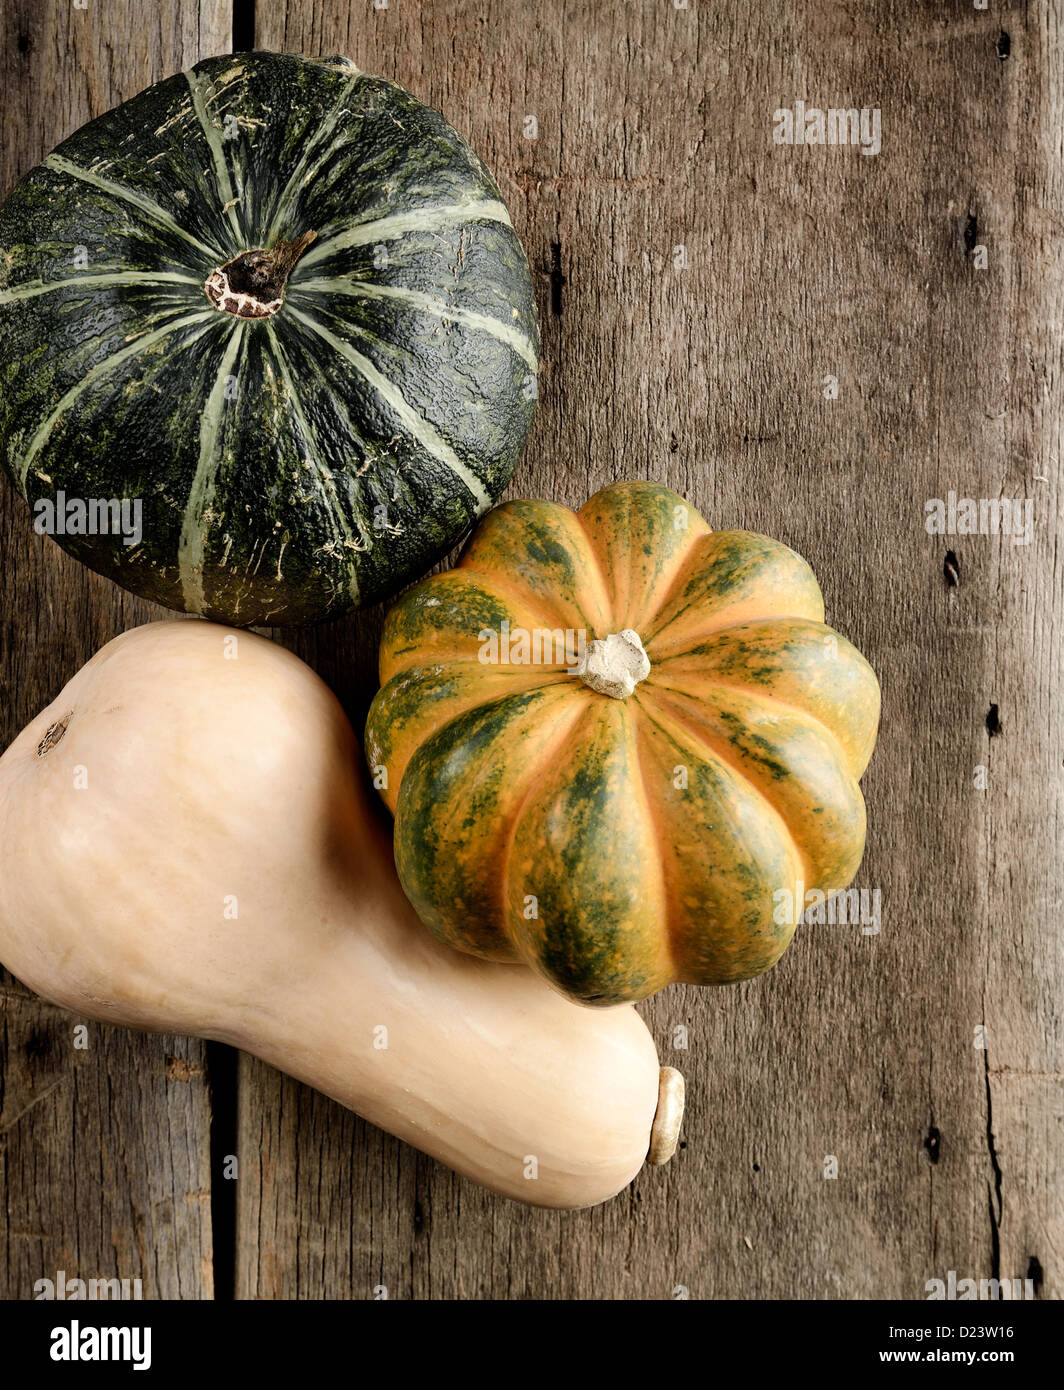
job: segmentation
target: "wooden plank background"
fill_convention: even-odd
[[[687,1073],[689,1102],[682,1151],[610,1204],[578,1215],[532,1211],[493,1197],[262,1064],[217,1047],[88,1026],[88,1049],[74,1050],[74,1020],[5,978],[0,1004],[0,1297],[28,1298],[39,1277],[141,1276],[146,1297],[500,1297],[520,1298],[921,1297],[931,1277],[1029,1277],[1039,1297],[1062,1295],[1064,1109],[1060,685],[1064,570],[1058,546],[1062,379],[1062,5],[940,3],[660,0],[560,3],[274,0],[256,7],[219,1],[2,0],[0,194],[75,127],[162,76],[234,45],[351,57],[361,68],[397,79],[465,132],[497,176],[533,263],[543,334],[542,405],[510,492],[577,503],[614,478],[651,477],[681,490],[713,525],[767,531],[807,556],[823,584],[829,619],[867,654],[884,684],[883,729],[866,782],[870,846],[856,886],[881,891],[882,931],[808,926],[768,977],[721,991],[672,988],[643,1008],[663,1058]],[[25,506],[0,489],[0,743],[5,744],[103,642],[160,612],[89,574],[31,531]],[[379,610],[310,633],[278,635],[329,679],[358,723],[372,695]],[[796,101],[882,109],[883,151],[774,146],[772,112]],[[924,503],[957,495],[1035,499],[1034,539],[925,534]]]

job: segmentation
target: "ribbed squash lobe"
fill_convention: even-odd
[[[771,967],[787,947],[804,906],[801,891],[839,892],[850,883],[864,852],[865,808],[858,782],[871,754],[879,718],[879,686],[867,662],[846,639],[825,626],[821,592],[807,563],[777,541],[747,532],[714,532],[680,496],[659,484],[621,482],[597,494],[577,513],[551,502],[508,502],[487,515],[455,569],[415,586],[389,612],[380,649],[381,688],[369,713],[366,749],[395,821],[396,861],[403,886],[431,931],[460,949],[489,959],[525,961],[572,998],[599,1006],[647,997],[673,981],[715,985],[750,978]],[[627,630],[640,636],[651,670],[625,699],[589,689],[561,640],[587,643]],[[520,631],[554,635],[538,647],[513,644]]]

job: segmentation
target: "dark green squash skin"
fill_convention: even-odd
[[[5,466],[25,500],[127,498],[143,502],[143,540],[133,547],[114,535],[55,537],[76,558],[147,599],[235,624],[297,624],[321,620],[388,596],[432,566],[500,495],[524,446],[534,409],[538,331],[528,263],[490,175],[442,117],[390,82],[362,75],[347,62],[259,53],[213,58],[152,87],[76,132],[20,182],[0,212],[0,438]],[[269,319],[243,320],[212,307],[203,290],[209,272],[246,250],[295,239],[310,230],[319,238],[294,266],[280,310]],[[378,223],[405,213],[414,225]]]

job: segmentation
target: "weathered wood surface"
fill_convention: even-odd
[[[608,1206],[578,1214],[540,1213],[497,1200],[260,1063],[241,1058],[234,1089],[219,1050],[95,1032],[95,1050],[71,1051],[72,1020],[9,987],[0,1142],[6,1213],[0,1293],[15,1297],[56,1268],[101,1275],[142,1257],[146,1294],[210,1295],[210,1188],[214,1195],[219,1296],[441,1297],[706,1297],[921,1298],[931,1277],[1030,1277],[1041,1297],[1062,1294],[1064,1098],[1061,1022],[1061,564],[1058,547],[1062,369],[1061,6],[746,3],[438,4],[279,0],[256,8],[256,47],[351,56],[361,67],[399,80],[466,132],[498,177],[535,269],[543,333],[542,410],[510,494],[551,496],[575,504],[615,477],[654,477],[679,489],[716,525],[768,531],[807,556],[822,581],[830,620],[868,655],[884,683],[884,729],[866,781],[870,847],[856,885],[882,893],[882,931],[808,926],[770,976],[734,989],[669,991],[644,1008],[663,1057],[688,1075],[684,1150]],[[2,189],[81,120],[230,41],[226,6],[167,3],[147,26],[142,5],[90,0],[88,11],[4,0]],[[5,488],[1,499],[3,739],[5,743],[105,639],[154,614],[30,535],[25,512]],[[374,689],[373,654],[380,613],[283,639],[321,670],[359,721]],[[774,146],[772,112],[799,99],[814,105],[881,108],[883,151]],[[1033,540],[925,534],[925,501],[958,496],[1035,499]],[[216,1070],[213,1147],[241,1159],[235,1186],[209,1167],[211,1066]]]

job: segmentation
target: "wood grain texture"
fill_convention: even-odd
[[[579,503],[613,478],[652,477],[681,490],[713,525],[766,531],[807,556],[822,581],[829,619],[868,656],[884,684],[883,733],[866,780],[870,846],[856,886],[881,893],[882,930],[810,925],[768,977],[721,991],[672,988],[643,1008],[665,1062],[685,1071],[689,1098],[681,1152],[608,1205],[582,1214],[541,1213],[496,1199],[256,1061],[239,1062],[234,1292],[243,1297],[665,1298],[674,1297],[922,1298],[931,1277],[1031,1277],[1041,1297],[1062,1295],[1064,1100],[1061,1012],[1061,671],[1064,567],[1058,554],[1062,291],[1062,5],[828,4],[545,4],[280,1],[257,7],[256,47],[314,54],[344,53],[436,106],[470,139],[498,178],[534,267],[543,333],[542,409],[509,493]],[[6,733],[12,735],[100,642],[150,613],[29,534],[23,507],[4,496],[2,621]],[[226,46],[195,5],[176,5],[165,54],[119,45],[121,81],[105,63],[102,37],[69,51],[65,9],[32,8],[68,68],[33,85],[15,64],[12,22],[5,27],[6,129],[27,130],[3,186],[85,116],[207,50]],[[303,633],[279,635],[330,681],[359,725],[374,690],[379,612]],[[801,98],[811,105],[881,108],[883,151],[774,146],[772,112]],[[1034,499],[1033,540],[926,534],[925,501],[957,495]],[[6,1133],[6,1208],[29,1228],[78,1230],[72,1198],[47,1188],[61,1215],[36,1228],[27,1117]],[[9,1089],[29,1098],[40,1079],[23,1058],[34,1006],[20,1001],[7,1022]],[[117,1085],[148,1088],[158,1045],[133,1038]],[[142,1150],[156,1181],[174,1162],[171,1140]],[[149,1180],[125,1171],[108,1190],[125,1205]],[[57,1170],[66,1151],[59,1120],[49,1129]],[[198,1163],[207,1151],[206,1113],[198,1111]],[[28,1270],[8,1254],[9,1288]]]
[[[0,1297],[32,1298],[34,1282],[63,1270],[69,1278],[141,1278],[144,1297],[210,1297],[213,1293],[209,1101],[204,1046],[198,1042],[130,1034],[88,1022],[87,1049],[74,1050],[75,1018],[40,1002],[0,971]],[[230,44],[229,5],[217,0],[147,6],[135,0],[92,0],[81,10],[64,0],[3,0],[0,9],[1,197],[37,161],[81,124],[172,72]],[[157,615],[157,611],[82,568],[50,541],[33,534],[27,507],[6,484],[0,490],[0,746],[5,746],[98,648],[114,636]]]
[[[4,1298],[34,1298],[38,1280],[105,1280],[139,1280],[143,1298],[211,1298],[213,1291],[209,1145],[200,1141],[209,1132],[202,1044],[192,1039],[143,1036],[78,1019],[35,998],[5,991],[0,1012],[0,1055],[4,1060],[0,1094],[0,1172],[6,1219],[0,1227],[0,1266]]]

